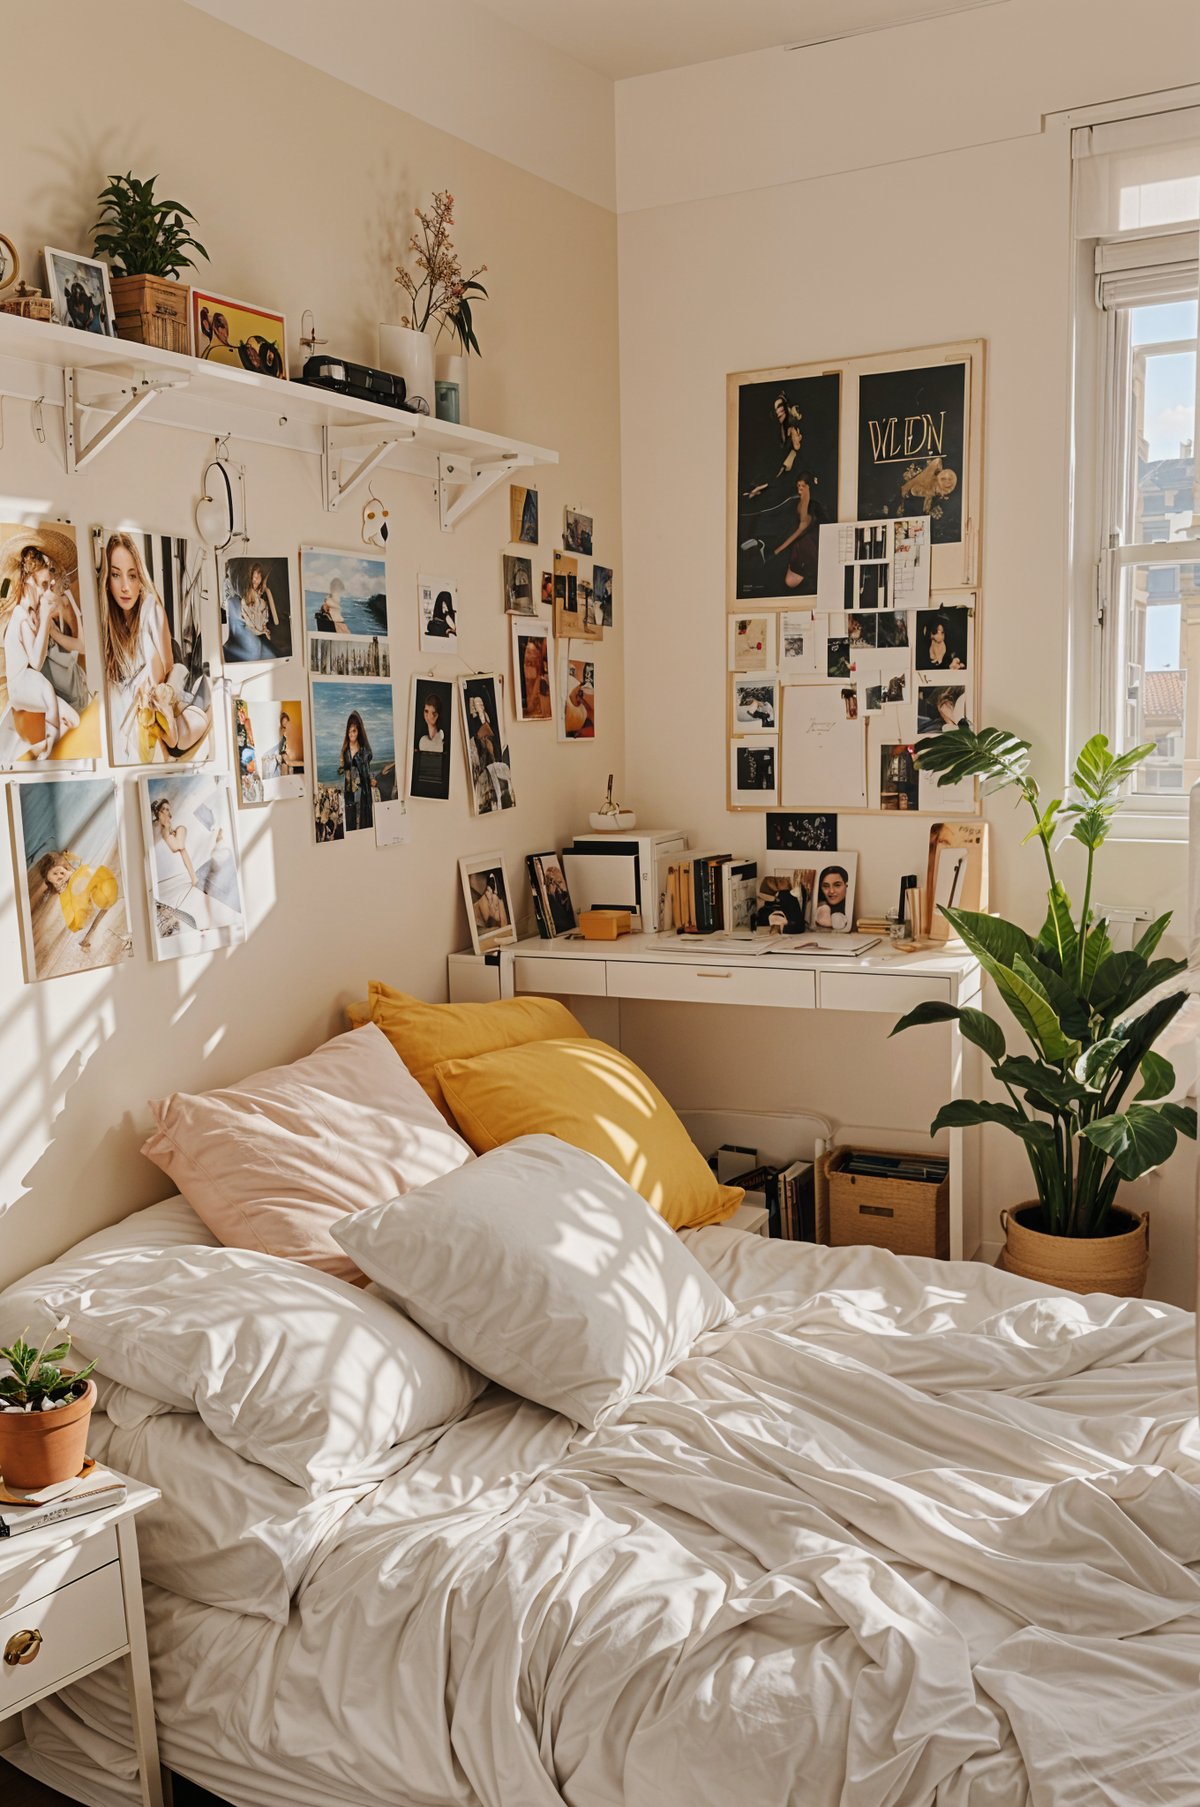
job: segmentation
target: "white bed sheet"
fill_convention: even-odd
[[[148,1592],[156,1697],[166,1761],[246,1807],[297,1802],[601,1807],[791,1807],[1023,1807],[1193,1807],[1200,1798],[1200,1460],[1190,1314],[1146,1301],[1070,1298],[973,1264],[900,1261],[878,1251],[796,1248],[717,1228],[690,1234],[689,1245],[739,1305],[738,1316],[602,1430],[585,1434],[544,1410],[491,1391],[425,1454],[349,1510],[304,1576],[287,1627]],[[25,1765],[115,1775],[113,1750],[93,1728],[113,1725],[114,1681],[106,1671],[26,1716]]]

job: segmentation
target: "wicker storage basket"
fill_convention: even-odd
[[[124,339],[184,354],[191,351],[189,311],[190,289],[177,281],[148,276],[130,275],[111,279],[111,286],[117,336]]]
[[[937,1183],[851,1174],[842,1171],[846,1160],[855,1153],[897,1152],[836,1148],[823,1157],[823,1170],[828,1198],[828,1243],[833,1246],[864,1244],[886,1248],[899,1255],[932,1257],[946,1260],[949,1256],[949,1176]]]
[[[1021,1219],[1041,1213],[1036,1201],[1000,1213],[1007,1240],[999,1264],[1004,1270],[1037,1281],[1085,1294],[1094,1292],[1124,1297],[1142,1297],[1148,1268],[1148,1213],[1138,1215],[1115,1206],[1112,1214],[1122,1225],[1115,1233],[1101,1237],[1070,1237],[1046,1234]]]

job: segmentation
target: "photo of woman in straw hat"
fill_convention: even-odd
[[[17,770],[43,762],[87,762],[101,757],[99,707],[88,683],[84,629],[78,589],[78,559],[74,529],[66,523],[0,523],[0,769]]]

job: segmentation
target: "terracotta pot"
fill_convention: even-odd
[[[98,1393],[93,1381],[87,1380],[85,1393],[48,1412],[26,1412],[0,1411],[0,1475],[8,1486],[21,1489],[35,1489],[69,1479],[78,1474],[84,1463],[90,1418]]]
[[[1109,1219],[1115,1226],[1109,1234],[1096,1237],[1071,1237],[1047,1233],[1035,1227],[1042,1214],[1038,1202],[1028,1202],[1000,1215],[1007,1242],[999,1264],[1008,1272],[1077,1292],[1139,1297],[1143,1295],[1148,1263],[1148,1213],[1136,1214],[1115,1206]]]

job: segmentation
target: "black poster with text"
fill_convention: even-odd
[[[952,363],[863,375],[859,383],[859,415],[857,519],[864,520],[923,514],[930,519],[933,545],[959,543],[963,537],[966,428],[966,363]]]

